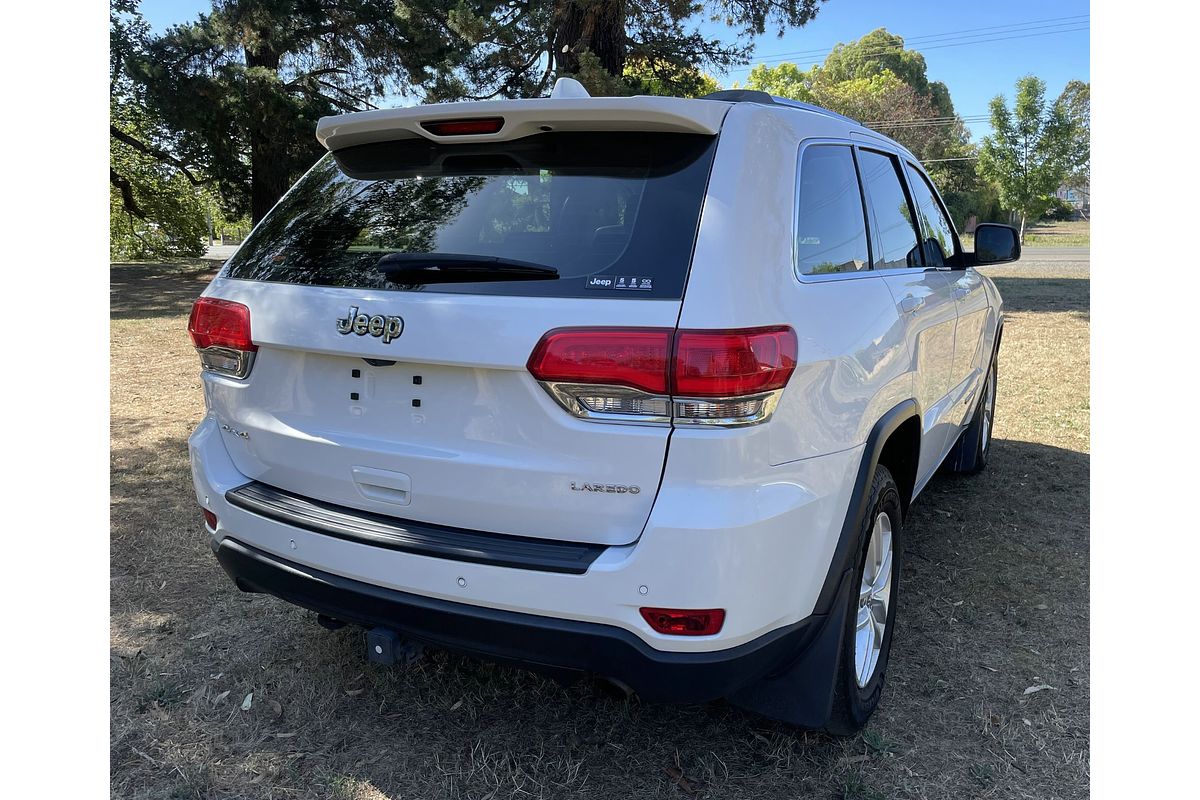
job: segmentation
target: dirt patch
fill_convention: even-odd
[[[111,762],[113,796],[134,798],[505,798],[554,797],[1081,798],[1088,796],[1089,731],[1088,610],[1089,335],[1087,266],[1027,263],[992,271],[1010,307],[1000,364],[997,437],[988,471],[974,478],[937,477],[912,509],[889,682],[878,711],[862,736],[846,739],[789,731],[720,703],[694,707],[659,706],[615,697],[582,684],[565,687],[532,673],[436,652],[405,670],[367,664],[360,630],[329,632],[315,625],[313,615],[270,598],[241,594],[229,583],[209,551],[190,482],[185,438],[204,413],[197,364],[185,331],[187,310],[213,265],[114,265],[112,337]]]

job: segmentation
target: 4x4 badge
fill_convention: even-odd
[[[404,326],[403,318],[396,316],[370,315],[359,313],[359,307],[351,307],[346,317],[337,320],[336,324],[338,332],[344,335],[352,333],[359,335],[370,335],[381,339],[384,344],[388,343],[402,334]]]

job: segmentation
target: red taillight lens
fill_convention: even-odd
[[[210,529],[215,530],[218,524],[218,519],[214,512],[207,509],[202,509],[204,519],[206,524]]]
[[[456,120],[432,121],[421,122],[421,126],[426,130],[438,136],[475,135],[497,133],[503,126],[504,120],[500,117]]]
[[[699,610],[654,608],[642,607],[640,612],[644,619],[656,632],[669,635],[700,636],[717,634],[721,629],[725,618],[725,609],[711,609]]]
[[[202,350],[211,347],[223,347],[241,351],[252,352],[258,350],[251,340],[250,309],[241,303],[215,298],[201,297],[194,303],[188,323],[188,330],[195,348]]]
[[[636,329],[608,328],[604,329],[562,329],[551,331],[540,340],[529,359],[527,367],[535,378],[545,381],[611,385],[632,387],[653,394],[666,394],[668,381],[667,371],[672,333],[669,329]]]
[[[789,325],[760,328],[718,331],[682,330],[677,334],[673,360],[673,394],[685,397],[715,397],[730,398],[784,388],[797,364],[797,341],[795,333]]]

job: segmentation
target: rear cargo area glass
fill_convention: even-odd
[[[686,133],[545,133],[502,143],[446,144],[410,139],[361,145],[325,155],[260,224],[224,268],[224,276],[236,279],[405,291],[563,297],[678,299],[682,296],[717,138]],[[391,283],[379,268],[381,259],[398,252],[492,257],[556,268],[558,278],[415,284]]]

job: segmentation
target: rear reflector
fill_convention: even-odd
[[[598,329],[556,329],[545,334],[535,347],[526,365],[537,380],[546,381],[631,387],[652,394],[667,394],[667,369],[672,332],[668,329],[602,328]]]
[[[241,303],[209,297],[201,297],[195,301],[189,318],[188,329],[194,346],[198,349],[205,349],[211,347],[223,347],[235,350],[252,352],[258,349],[251,341],[250,309]]]
[[[684,330],[678,333],[673,360],[673,394],[686,397],[708,397],[731,398],[780,389],[785,386],[795,368],[797,356],[797,340],[794,331],[788,325],[762,328],[718,331]]]
[[[725,609],[711,609],[699,610],[654,608],[642,607],[639,612],[655,632],[670,635],[697,636],[714,635],[721,630],[725,617]]]
[[[503,126],[505,120],[500,117],[434,121],[424,121],[420,123],[424,129],[438,136],[452,136],[490,134],[499,132]]]
[[[207,509],[202,509],[204,520],[208,528],[215,530],[218,524],[218,519],[214,512]]]

